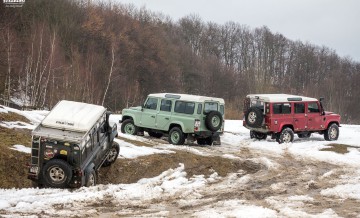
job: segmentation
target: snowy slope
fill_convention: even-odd
[[[329,147],[330,142],[325,141],[321,135],[314,134],[310,139],[300,139],[296,137],[293,143],[279,145],[275,140],[258,141],[250,138],[248,130],[242,127],[242,120],[226,120],[225,133],[221,138],[222,146],[173,146],[165,142],[159,143],[148,137],[131,136],[120,134],[122,137],[137,141],[152,143],[153,147],[138,146],[120,139],[116,139],[121,146],[119,158],[132,158],[159,153],[163,154],[174,153],[178,150],[185,150],[201,156],[217,155],[225,158],[248,159],[262,164],[266,167],[255,175],[230,174],[226,177],[219,177],[215,171],[209,178],[199,175],[187,179],[183,164],[179,163],[178,168],[168,170],[156,177],[148,179],[142,179],[136,183],[130,184],[124,184],[98,185],[94,187],[71,190],[45,189],[12,189],[0,190],[0,215],[7,217],[18,216],[59,216],[63,217],[74,216],[110,216],[171,217],[175,215],[201,217],[342,217],[341,211],[350,210],[354,217],[360,217],[360,212],[354,205],[360,205],[360,126],[354,125],[341,125],[339,139],[336,143],[350,145],[347,149],[348,153],[343,154],[320,150]],[[4,113],[10,111],[24,115],[33,122],[26,127],[30,128],[40,122],[47,113],[46,111],[19,111],[4,107],[0,112]],[[256,198],[250,193],[261,193],[264,183],[255,185],[254,181],[271,181],[273,172],[277,172],[274,182],[264,187],[264,193],[271,191],[270,196]],[[21,145],[12,145],[20,152],[31,152],[28,148]],[[19,127],[16,123],[10,124],[3,121],[0,125],[10,128]],[[111,121],[117,123],[121,116],[112,114]],[[293,178],[281,180],[277,175],[281,175],[287,178],[291,173],[295,173]],[[293,169],[291,161],[299,163],[298,171]],[[105,202],[111,209],[101,206],[94,207],[100,202]],[[288,169],[283,160],[290,160]],[[348,202],[349,206],[342,205],[344,201]],[[344,209],[333,208],[334,204]],[[335,202],[328,204],[324,202]]]

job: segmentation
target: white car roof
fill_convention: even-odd
[[[90,104],[85,103],[62,100],[56,105],[44,119],[41,123],[42,126],[53,128],[67,130],[82,132],[86,132],[90,130],[93,126],[106,111],[106,109],[102,106]]]
[[[193,95],[186,94],[168,93],[153,93],[155,94],[150,94],[148,95],[152,97],[169,98],[178,99],[186,101],[200,102],[209,101],[217,101],[221,103],[221,104],[225,104],[225,103],[224,99],[220,98],[203,96]]]
[[[297,95],[281,94],[250,94],[246,96],[248,97],[247,98],[253,99],[257,98],[261,101],[268,102],[285,102],[302,101],[319,101],[315,98],[313,98],[302,96]]]

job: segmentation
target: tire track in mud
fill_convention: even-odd
[[[288,216],[284,212],[282,208],[287,207],[294,211],[311,215],[318,215],[331,208],[337,215],[345,217],[354,217],[360,213],[360,209],[358,209],[359,201],[350,199],[342,200],[343,199],[332,198],[321,195],[321,191],[336,185],[341,176],[349,173],[347,168],[319,161],[304,157],[299,158],[291,154],[284,149],[283,154],[260,151],[249,147],[251,141],[247,140],[241,140],[236,146],[227,143],[223,143],[219,146],[200,146],[196,144],[192,144],[184,145],[210,156],[217,156],[232,155],[227,157],[246,161],[256,162],[262,165],[261,169],[253,174],[248,174],[241,170],[226,177],[215,183],[208,184],[203,188],[197,190],[196,197],[190,195],[187,200],[180,196],[169,196],[165,198],[155,199],[151,202],[144,202],[141,208],[128,205],[127,209],[129,212],[121,213],[122,215],[147,215],[151,216],[167,211],[164,215],[173,217],[190,216],[196,212],[203,210],[204,207],[215,204],[220,201],[237,200],[241,200],[246,202],[246,204],[260,206],[276,211],[281,216]],[[166,147],[166,143],[161,139],[151,140],[145,141],[152,146],[160,146]],[[292,200],[292,196],[306,196],[306,200]],[[183,150],[184,146],[179,146],[179,149],[172,147],[171,150]],[[185,203],[188,199],[190,203]],[[270,161],[265,165],[264,162]],[[155,203],[157,207],[152,206]],[[135,214],[131,212],[136,210]]]

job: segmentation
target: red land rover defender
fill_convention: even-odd
[[[325,140],[330,141],[337,140],[339,135],[340,115],[330,112],[325,112],[321,102],[323,99],[321,97],[319,102],[318,99],[301,96],[282,94],[251,94],[246,96],[244,103],[244,116],[243,125],[250,130],[250,137],[258,139],[266,139],[267,135],[271,135],[278,143],[288,143],[294,141],[294,133],[298,134],[298,138],[308,138],[315,132],[324,135]]]

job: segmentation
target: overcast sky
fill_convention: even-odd
[[[176,21],[180,18],[190,14],[197,14],[205,21],[211,21],[222,24],[228,21],[232,21],[250,26],[252,28],[260,27],[265,25],[269,27],[272,32],[278,32],[282,34],[286,37],[293,40],[299,40],[321,46],[323,45],[335,50],[342,57],[349,56],[354,60],[360,62],[360,0],[220,0],[115,0],[121,3],[131,3],[138,7],[145,7],[151,11],[158,12],[168,15]]]

